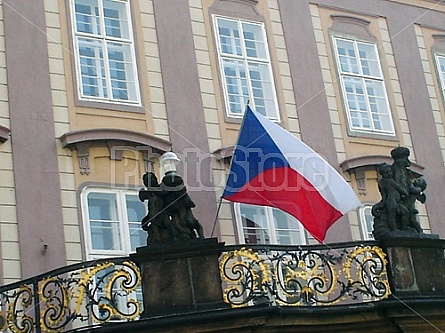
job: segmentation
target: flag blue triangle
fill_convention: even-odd
[[[288,166],[288,162],[275,143],[253,112],[249,107],[247,107],[233,156],[228,179],[223,195],[225,199],[236,193],[252,179],[256,177],[266,170],[275,168]]]

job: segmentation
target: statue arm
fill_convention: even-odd
[[[401,187],[395,180],[391,179],[388,180],[393,187],[403,196],[407,197],[409,194],[406,190]]]

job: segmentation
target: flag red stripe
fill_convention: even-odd
[[[294,170],[288,167],[280,167],[266,170],[258,175],[245,185],[236,193],[225,198],[227,200],[249,204],[270,206],[278,208],[296,217],[303,225],[310,234],[314,236],[318,241],[323,242],[327,231],[330,226],[343,215],[321,196],[317,189],[310,184],[304,177]]]

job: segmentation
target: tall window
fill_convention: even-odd
[[[442,91],[444,100],[445,100],[445,56],[443,55],[436,54],[435,56],[436,60],[436,63]]]
[[[146,214],[146,209],[144,204],[139,200],[137,191],[111,190],[96,188],[86,188],[82,193],[82,207],[87,245],[88,256],[92,259],[104,256],[124,256],[134,251],[137,247],[145,245],[147,234],[141,227],[141,220]]]
[[[372,232],[373,230],[373,217],[371,212],[372,206],[373,205],[364,205],[363,207],[359,209],[360,220],[363,237],[364,240],[374,240],[374,237]]]
[[[297,220],[288,214],[280,210],[270,207],[242,204],[236,203],[234,207],[238,224],[239,237],[241,242],[247,244],[267,244],[290,245],[300,245],[305,243],[305,237],[303,228]]]
[[[277,120],[279,119],[277,102],[264,26],[263,24],[219,17],[215,16],[214,23],[216,28],[218,51],[220,65],[221,75],[223,82],[225,99],[228,116],[235,117],[242,117],[248,101],[253,109],[270,118]]]
[[[333,37],[334,44],[337,61],[340,83],[343,93],[345,106],[347,113],[350,131],[367,132],[391,135],[395,133],[385,86],[377,49],[376,44],[341,38]]]
[[[80,96],[81,99],[99,101],[133,103],[138,104],[140,101],[135,59],[133,38],[130,17],[130,1],[116,0],[71,0],[72,2],[74,40],[77,72]]]

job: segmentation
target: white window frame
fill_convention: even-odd
[[[131,16],[130,1],[126,0],[97,0],[99,11],[99,27],[101,34],[97,30],[97,25],[92,22],[94,32],[90,33],[77,31],[77,26],[75,5],[76,1],[85,2],[89,0],[70,0],[71,17],[73,36],[73,44],[77,82],[77,88],[79,99],[85,101],[102,102],[137,106],[141,106],[141,98],[136,57],[135,50]],[[81,63],[80,48],[79,49],[80,40],[94,42],[98,47],[95,51],[95,56],[96,68],[101,68],[98,51],[101,51],[103,60],[103,74],[91,78],[97,81],[98,96],[84,93],[84,88],[82,70],[82,65],[86,65],[86,63]],[[113,81],[120,81],[116,78],[112,78],[110,66],[111,62],[108,57],[108,53],[113,47],[112,45],[122,44],[122,48],[118,48],[123,53],[128,52],[128,58],[118,63],[124,66],[126,89],[127,100],[117,97],[113,97],[113,89],[116,85],[113,86]],[[121,27],[121,31],[128,35],[127,37],[118,37],[108,36],[105,29],[104,2],[107,2],[125,6],[127,25]],[[103,95],[105,89],[108,96]]]
[[[136,224],[136,221],[129,222],[125,195],[130,195],[134,196],[138,199],[138,190],[126,190],[122,189],[118,190],[95,187],[85,187],[81,193],[81,205],[85,239],[86,244],[85,244],[87,260],[96,259],[106,257],[111,257],[126,256],[130,253],[133,252],[131,248],[130,227],[130,223]],[[116,223],[118,224],[119,239],[117,240],[122,247],[119,249],[93,249],[91,230],[91,222],[89,214],[88,199],[88,194],[95,193],[116,195],[117,213]],[[147,214],[147,206],[141,202],[144,207],[144,214]],[[143,230],[138,220],[140,226],[139,230]],[[142,246],[146,244],[141,244]]]
[[[242,118],[248,102],[251,108],[261,113],[273,121],[280,121],[276,90],[272,68],[264,23],[250,21],[220,16],[218,15],[213,15],[213,23],[218,56],[220,74],[222,82],[224,98],[227,116],[233,118]],[[229,94],[227,78],[225,74],[224,65],[228,61],[240,63],[240,67],[245,73],[246,87],[247,91],[244,95],[238,94],[232,94],[238,96],[239,102],[239,108],[236,112],[231,109],[231,104],[229,98]],[[238,26],[240,42],[237,48],[241,51],[240,55],[222,52],[218,20],[223,20],[230,21]],[[254,26],[261,29],[262,40],[254,41],[263,45],[263,57],[248,57],[247,50],[242,28],[243,24]],[[261,105],[255,100],[253,90],[253,84],[251,83],[256,81],[250,77],[249,68],[249,64],[260,66],[267,67],[266,71],[268,76],[267,80],[260,80],[263,94],[262,100],[267,101],[271,108],[267,104],[263,110]],[[237,84],[240,88],[240,78],[237,74]],[[271,89],[263,89],[268,85]]]
[[[370,204],[366,204],[359,208],[359,217],[362,234],[363,240],[374,240],[373,231],[373,217],[371,213],[372,209],[372,205]]]
[[[391,109],[388,98],[386,87],[379,55],[376,43],[336,36],[332,36],[333,45],[339,78],[340,85],[343,97],[343,101],[347,116],[349,128],[352,132],[372,133],[374,134],[395,136],[395,132]],[[344,56],[344,59],[355,60],[355,64],[348,63],[352,69],[356,69],[356,73],[342,69],[338,47],[338,41],[353,43],[355,53],[355,57],[348,57]],[[359,46],[366,47],[371,47],[375,50],[371,53],[376,57],[373,59],[367,59],[359,57]],[[347,92],[345,80],[353,80],[359,84],[363,94],[355,92]],[[361,108],[352,110],[349,105],[349,96],[356,96],[357,100],[353,102],[359,103],[358,98],[363,95],[363,100],[361,100],[361,107],[365,106],[365,110]],[[370,84],[375,84],[382,90],[380,95],[370,96],[367,90]],[[364,73],[362,62],[370,63],[374,63],[373,69],[374,73]],[[384,123],[383,128],[378,128],[374,118],[378,119],[379,122]],[[357,116],[354,121],[352,115],[354,112]],[[374,111],[372,109],[373,105]]]
[[[260,206],[250,205],[238,203],[234,203],[235,218],[236,218],[238,236],[240,244],[250,244],[245,242],[245,238],[244,231],[241,214],[241,206],[245,206],[254,208],[259,209],[264,209],[266,220],[266,227],[270,238],[268,243],[249,243],[252,244],[263,244],[286,245],[306,245],[306,238],[305,231],[303,227],[300,222],[293,217],[283,211],[279,211],[286,215],[287,218],[295,221],[298,225],[298,230],[300,238],[296,244],[279,244],[275,225],[274,221],[273,210],[278,210],[278,209],[266,206]]]
[[[436,53],[435,56],[436,67],[439,78],[440,88],[442,92],[443,101],[445,101],[445,55],[443,54]]]

